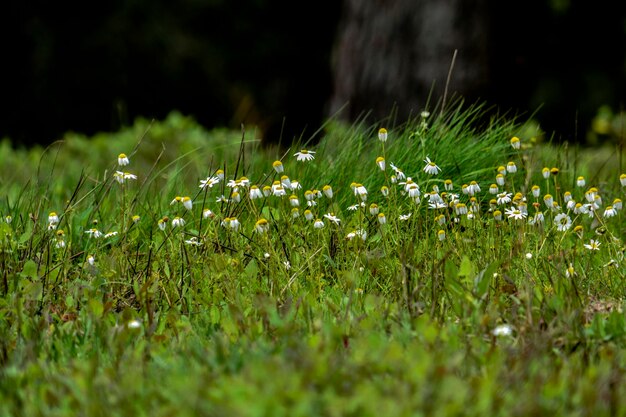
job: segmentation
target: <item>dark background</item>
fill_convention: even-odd
[[[330,113],[341,28],[351,10],[347,5],[358,0],[301,2],[282,0],[150,0],[114,0],[87,2],[22,1],[4,4],[0,19],[1,59],[0,90],[0,135],[21,144],[50,143],[69,130],[90,134],[118,129],[139,116],[161,119],[174,109],[191,115],[207,127],[225,126],[237,127],[242,123],[259,125],[267,141],[276,141],[281,134],[286,139],[315,131]],[[469,100],[484,100],[511,114],[530,114],[542,105],[536,116],[545,131],[557,131],[560,138],[582,139],[600,105],[608,105],[618,112],[624,105],[626,85],[626,2],[599,0],[595,2],[567,0],[508,2],[483,0],[475,4],[481,21],[469,14],[462,30],[483,31],[485,58],[480,61],[482,82],[459,87]],[[384,97],[384,91],[371,99],[391,109],[395,97]],[[367,101],[341,117],[353,119],[370,106]],[[392,1],[370,0],[382,11]],[[371,114],[372,122],[386,115],[380,112]],[[430,39],[416,38],[416,42],[428,45]],[[440,51],[449,61],[451,50]],[[417,103],[425,103],[426,97],[417,96]],[[459,45],[460,55],[468,48]]]

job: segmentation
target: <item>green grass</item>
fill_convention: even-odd
[[[618,149],[588,150],[566,145],[542,144],[528,136],[528,126],[498,117],[486,122],[482,106],[414,119],[400,126],[326,124],[319,145],[299,144],[289,149],[263,148],[253,132],[206,131],[190,119],[174,113],[163,122],[139,121],[124,131],[87,138],[71,134],[47,148],[14,149],[7,140],[0,145],[0,362],[0,416],[158,416],[581,415],[625,415],[626,318],[622,310],[626,222],[621,209],[611,218],[603,213],[626,195],[619,179],[624,170]],[[250,185],[270,186],[284,174],[303,188],[286,191],[285,197],[249,198]],[[566,208],[565,191],[582,204],[592,186],[603,202],[591,216]],[[489,189],[501,167],[511,162],[518,167],[497,190],[510,193],[511,202],[492,203]],[[392,163],[420,187],[419,201],[409,197],[401,180]],[[429,209],[429,194],[438,188],[444,207]],[[226,176],[212,187],[200,188],[200,181],[217,175],[220,169]],[[527,207],[528,219],[508,218],[505,210]],[[315,153],[312,161],[296,161],[294,154],[304,147]],[[442,169],[436,176],[423,171],[427,156]],[[556,230],[561,212],[573,222],[565,231]],[[138,178],[116,182],[115,171],[127,171]],[[472,196],[461,191],[474,181],[482,188]],[[118,168],[119,153],[127,153],[131,164]],[[380,127],[389,128],[387,142],[377,140]],[[560,208],[549,208],[543,200],[548,192]],[[271,165],[281,159],[285,172],[278,174]],[[521,137],[521,150],[511,147],[512,136]],[[239,202],[228,182],[238,181]],[[376,166],[377,157],[385,158],[385,171]],[[575,185],[579,175],[587,179],[584,188]],[[327,184],[333,188],[332,199],[322,192]],[[296,195],[300,207],[291,206],[289,195]],[[544,178],[543,167],[559,169]],[[541,188],[538,198],[531,193],[533,184]],[[540,212],[544,221],[529,224]],[[471,215],[457,213],[465,204]],[[315,219],[322,220],[324,227],[314,228]],[[447,178],[454,190],[445,190]],[[188,195],[191,209],[182,203]],[[587,249],[595,241],[599,250]]]

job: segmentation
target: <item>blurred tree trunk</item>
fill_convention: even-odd
[[[377,120],[388,117],[395,106],[401,120],[424,109],[431,91],[430,109],[442,98],[454,51],[458,50],[448,94],[459,93],[470,99],[476,99],[487,83],[487,53],[488,25],[487,0],[344,0],[343,17],[339,27],[339,36],[334,58],[334,71],[335,87],[330,106],[331,115],[347,103],[339,117],[353,120],[363,112],[372,111],[372,116]]]

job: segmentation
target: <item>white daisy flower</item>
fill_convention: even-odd
[[[533,185],[531,189],[532,194],[534,198],[539,198],[541,194],[541,190],[539,186],[535,185]]]
[[[544,199],[544,202],[547,208],[552,209],[553,207],[554,200],[552,195],[550,194],[546,194],[543,199]]]
[[[507,163],[506,169],[508,173],[515,173],[517,172],[517,168],[515,163],[511,161]]]
[[[572,225],[572,221],[570,217],[566,214],[565,213],[561,213],[557,215],[556,215],[554,219],[554,222],[556,226],[558,231],[563,232],[568,230]]]
[[[541,212],[537,212],[534,216],[529,222],[530,224],[535,225],[540,225],[544,223],[545,218],[543,213]]]
[[[376,158],[376,165],[383,171],[385,170],[386,166],[385,160],[383,157],[380,157]]]
[[[59,222],[59,218],[56,212],[50,212],[48,218],[48,222],[51,224],[58,224]]]
[[[378,138],[382,143],[386,142],[388,137],[388,133],[386,129],[384,128],[380,128],[378,132]]]
[[[617,215],[617,210],[612,206],[607,206],[603,214],[603,217],[608,218],[612,217]]]
[[[267,220],[263,218],[261,218],[256,222],[255,227],[255,231],[260,234],[262,234],[268,231],[269,229],[269,224]],[[232,226],[232,221],[231,224]]]
[[[277,197],[282,197],[286,195],[286,191],[285,190],[282,186],[279,186],[275,188],[273,192],[273,195]]]
[[[97,229],[93,228],[86,231],[84,232],[87,234],[91,237],[95,238],[99,238],[102,237],[102,233]]]
[[[157,224],[159,228],[161,231],[165,231],[166,226],[169,219],[167,216],[162,217],[164,218],[159,219]]]
[[[194,236],[189,239],[184,241],[185,244],[193,246],[201,246],[202,244],[202,242],[198,240],[198,238]]]
[[[284,172],[284,167],[281,161],[279,160],[275,160],[277,161],[274,161],[272,165],[273,165],[274,170],[279,174]]]
[[[421,195],[420,190],[418,185],[414,183],[410,184],[407,184],[406,192],[407,192],[410,198],[420,198]]]
[[[332,199],[333,197],[333,190],[331,186],[329,185],[325,185],[322,189],[322,190],[324,194],[327,198]]]
[[[341,220],[334,215],[334,213],[328,213],[323,215],[323,217],[324,217],[337,225],[339,225]]]
[[[220,182],[220,180],[218,177],[214,176],[215,177],[208,177],[205,179],[200,181],[200,183],[199,188],[203,189],[207,187],[212,189],[212,187]]]
[[[502,192],[497,195],[497,200],[496,200],[498,205],[502,205],[507,204],[511,202],[512,193]]]
[[[435,203],[429,203],[429,209],[443,209],[447,208],[447,205],[443,203],[437,202],[433,202]]]
[[[292,185],[290,180],[288,176],[287,175],[283,175],[280,180],[283,187],[287,189],[292,189]]]
[[[509,209],[505,209],[505,214],[506,214],[508,218],[512,218],[516,220],[521,220],[527,217],[527,214],[517,208],[511,208]]]
[[[571,210],[570,211],[574,210],[577,204],[575,200],[569,200],[566,205],[567,210]]]
[[[365,230],[361,229],[358,229],[354,231],[349,233],[348,234],[346,237],[348,240],[352,240],[355,237],[359,237],[364,241],[365,241],[367,237],[367,233]]]
[[[589,250],[599,250],[600,244],[601,246],[601,242],[598,241],[591,238],[589,244],[584,244],[584,247],[588,249]]]
[[[426,165],[423,169],[424,172],[430,175],[437,175],[441,170],[433,161],[432,162],[428,156],[424,161]]]
[[[402,180],[406,179],[406,177],[403,171],[392,163],[390,163],[390,165],[392,169],[396,174],[396,179],[401,181]]]
[[[479,185],[476,181],[471,181],[469,186],[468,187],[468,192],[470,196],[473,196],[481,191],[481,189]]]
[[[249,196],[251,200],[263,198],[263,194],[261,191],[258,186],[254,185],[253,184],[250,188],[249,192]]]
[[[465,203],[457,203],[455,206],[455,211],[458,216],[465,215],[468,213],[468,209]]]
[[[228,181],[226,185],[227,187],[232,188],[233,188],[236,192],[241,184],[238,180],[232,180],[232,179]]]
[[[574,213],[577,214],[585,214],[589,211],[587,206],[580,203],[576,203],[574,209]]]
[[[571,192],[567,191],[566,191],[563,196],[564,202],[568,203],[570,201],[573,199]]]
[[[311,151],[309,151],[305,149],[303,149],[293,155],[297,157],[297,161],[309,161],[314,159],[313,155],[317,152]]]
[[[498,337],[506,337],[511,336],[513,332],[513,328],[509,325],[507,324],[503,324],[494,328],[492,331],[493,336]]]
[[[359,196],[364,202],[367,198],[367,195],[368,193],[365,187],[361,184],[356,184],[354,188],[354,192],[356,196]]]
[[[113,175],[114,178],[118,183],[123,184],[124,182],[124,173],[120,171],[116,171]]]
[[[118,165],[121,166],[125,166],[129,164],[130,163],[129,159],[126,154],[122,153],[121,152],[118,156]]]
[[[511,137],[510,143],[513,148],[513,149],[518,150],[521,148],[521,142],[519,138],[517,137],[513,137],[512,139]]]

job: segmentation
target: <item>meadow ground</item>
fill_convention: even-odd
[[[434,115],[422,114],[402,126],[328,123],[318,145],[262,149],[253,132],[206,131],[190,119],[174,113],[163,122],[141,121],[118,133],[87,138],[72,134],[47,148],[15,149],[5,140],[0,147],[0,416],[271,416],[626,415],[626,320],[623,312],[626,226],[622,206],[626,188],[623,148],[611,144],[592,150],[538,140],[525,124],[497,117],[485,123],[481,106]]]

